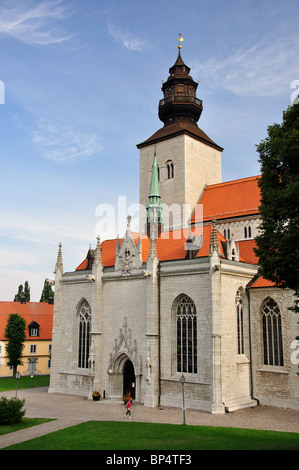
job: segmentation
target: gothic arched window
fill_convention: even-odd
[[[195,305],[191,298],[185,295],[179,299],[176,309],[177,335],[177,372],[193,373],[197,373],[197,334],[196,311]]]
[[[238,354],[244,354],[244,314],[243,310],[244,296],[244,290],[240,287],[237,292],[235,302],[236,306],[237,324],[237,328],[238,350]]]
[[[281,316],[279,308],[276,302],[272,298],[268,298],[263,302],[262,313],[263,339],[264,364],[267,365],[283,366],[283,356],[282,335]]]
[[[79,309],[79,337],[78,360],[78,368],[89,368],[90,366],[89,362],[90,342],[91,320],[91,310],[89,305],[85,300],[81,305]]]

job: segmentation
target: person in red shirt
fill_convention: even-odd
[[[126,406],[126,411],[127,409],[125,416],[126,417],[132,418],[131,417],[131,402],[132,401],[128,400],[125,406]]]

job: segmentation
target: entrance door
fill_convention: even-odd
[[[135,398],[135,379],[134,368],[132,362],[128,359],[124,366],[123,381],[123,396],[130,395],[134,400]]]

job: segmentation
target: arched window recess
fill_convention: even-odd
[[[172,161],[170,160],[166,162],[167,172],[167,179],[171,179],[174,178],[174,165]]]
[[[177,372],[186,373],[197,373],[197,318],[195,305],[192,299],[186,295],[182,295],[177,302],[176,307],[177,341]]]
[[[89,358],[90,348],[90,344],[91,334],[90,336],[91,328],[91,309],[87,301],[83,300],[80,304],[78,308],[79,335],[78,342],[78,367],[86,369],[90,367]]]

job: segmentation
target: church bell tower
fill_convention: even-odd
[[[187,220],[205,186],[221,182],[221,153],[223,149],[210,139],[197,125],[203,110],[203,103],[196,95],[198,83],[194,81],[190,74],[190,68],[184,63],[181,53],[181,45],[183,38],[179,35],[178,55],[175,63],[169,70],[169,76],[162,86],[163,97],[159,102],[158,115],[164,126],[156,132],[148,139],[136,146],[140,152],[140,204],[146,209],[151,182],[153,158],[155,154],[158,170],[161,202],[163,206],[163,221],[165,229],[173,229],[186,226]],[[140,221],[143,228],[145,221]]]
[[[183,122],[195,124],[199,119],[203,110],[202,101],[196,97],[196,91],[198,84],[194,81],[190,75],[190,69],[183,61],[181,55],[181,45],[179,45],[179,50],[177,59],[174,65],[169,70],[170,74],[166,82],[163,82],[162,90],[165,97],[159,101],[159,118],[164,124],[166,126],[175,122],[183,123]]]

